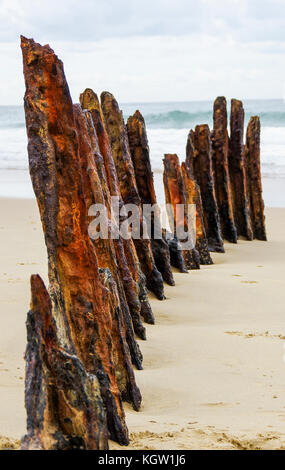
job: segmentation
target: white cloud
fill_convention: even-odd
[[[20,103],[24,92],[21,57],[18,40],[20,32],[42,43],[49,43],[63,61],[73,97],[75,101],[84,87],[91,86],[99,92],[104,89],[114,92],[121,102],[211,99],[220,94],[245,98],[270,98],[283,96],[283,84],[285,80],[285,42],[283,37],[285,28],[285,0],[181,0],[108,0],[28,0],[0,0],[0,58],[1,62],[0,87],[0,104]]]
[[[280,44],[274,54],[270,53],[275,43],[239,43],[230,38],[226,40],[206,35],[197,34],[190,36],[135,36],[127,38],[118,38],[106,39],[92,43],[55,42],[51,44],[65,65],[65,71],[74,101],[78,100],[79,93],[86,87],[91,87],[99,93],[103,90],[108,90],[114,93],[120,102],[151,101],[178,101],[212,99],[221,94],[229,97],[252,98],[283,98],[283,86],[285,78],[284,43]],[[0,62],[5,64],[0,76],[0,104],[20,103],[24,92],[21,57],[19,44],[13,43],[0,44]]]
[[[188,35],[199,32],[218,36],[231,35],[234,39],[248,41],[282,39],[285,23],[285,0],[143,0],[77,0],[0,0],[0,41],[15,40],[19,34],[36,37],[41,41],[47,42],[51,40],[75,40],[92,41],[109,37],[141,35]]]

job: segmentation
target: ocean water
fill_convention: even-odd
[[[182,161],[185,157],[185,149],[188,132],[198,124],[208,124],[212,129],[212,111],[213,103],[205,101],[195,102],[147,103],[135,103],[121,104],[125,118],[134,113],[136,109],[140,110],[145,119],[147,128],[151,157],[152,167],[154,173],[157,192],[159,202],[163,202],[163,194],[162,175],[163,169],[162,160],[164,153],[177,153]],[[259,115],[261,120],[261,159],[265,202],[267,206],[274,206],[285,207],[285,103],[281,100],[244,100],[244,105],[246,117],[246,125],[251,115]],[[0,106],[0,197],[33,197],[33,193],[28,172],[27,143],[23,106]]]

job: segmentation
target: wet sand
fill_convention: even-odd
[[[156,318],[156,326],[147,326],[148,341],[140,343],[144,356],[144,370],[135,373],[143,396],[142,412],[136,413],[126,405],[127,420],[131,436],[131,449],[285,449],[285,348],[284,306],[285,302],[284,268],[285,254],[285,209],[267,209],[268,242],[239,241],[238,245],[226,244],[226,254],[213,254],[215,266],[202,266],[201,270],[185,274],[175,273],[176,287],[166,287],[167,301],[151,300]],[[0,199],[0,267],[0,437],[0,448],[18,446],[17,441],[25,432],[24,385],[24,364],[23,357],[26,341],[25,322],[30,300],[29,279],[31,274],[38,273],[47,281],[46,252],[36,204],[34,200]],[[111,442],[111,448],[120,448]]]

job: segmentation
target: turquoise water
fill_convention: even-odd
[[[213,103],[209,101],[194,101],[190,102],[177,102],[155,103],[135,103],[121,104],[125,119],[137,109],[139,109],[144,117],[148,127],[153,128],[187,128],[196,127],[194,125],[208,123],[211,127],[212,121],[212,113]],[[259,115],[264,127],[285,127],[285,105],[284,100],[243,100],[246,116],[246,122],[251,115]],[[0,129],[11,128],[22,128],[25,126],[24,117],[24,111],[22,106],[0,106]],[[228,110],[230,114],[230,101],[228,101]]]
[[[135,103],[121,104],[125,119],[139,109],[145,118],[148,134],[152,165],[156,180],[159,199],[163,198],[163,190],[161,182],[162,166],[162,160],[164,153],[177,153],[182,161],[185,157],[185,150],[187,135],[190,128],[194,128],[198,124],[206,123],[212,128],[212,103],[207,101],[194,101],[192,102],[145,103]],[[28,175],[27,144],[23,106],[0,106],[0,196],[14,195],[18,197],[30,197],[33,195]],[[261,151],[262,171],[263,177],[273,179],[280,178],[285,179],[285,103],[281,100],[244,100],[245,115],[247,123],[251,115],[259,115],[261,120]],[[265,191],[264,196],[267,204],[285,206],[285,191],[279,189],[273,203]],[[269,186],[267,181],[264,186]],[[227,103],[230,107],[230,99]]]
[[[153,103],[138,103],[121,105],[126,118],[136,110],[134,109],[139,109],[143,115],[149,128],[190,128],[194,127],[198,124],[208,124],[212,127],[213,103],[209,101],[194,101],[192,102]],[[246,124],[252,115],[259,115],[264,127],[285,127],[285,104],[283,100],[244,100],[245,115]],[[230,99],[228,102],[228,112],[230,116]]]

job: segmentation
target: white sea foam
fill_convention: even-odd
[[[177,153],[182,161],[185,157],[185,148],[189,129],[151,129],[148,130],[148,135],[152,164],[154,172],[163,172],[162,158],[165,153]],[[285,176],[285,127],[266,127],[262,128],[261,139],[261,158],[263,174],[267,176]],[[0,129],[0,169],[27,169],[28,165],[26,132],[25,128],[8,128],[6,129]]]
[[[285,177],[285,127],[264,127],[261,131],[261,164],[262,172],[264,176],[273,176]]]
[[[263,127],[261,134],[261,155],[262,173],[266,176],[280,176],[285,177],[285,127]],[[185,158],[185,150],[188,132],[188,129],[148,129],[148,136],[152,162],[153,171],[159,173],[163,171],[162,160],[164,153],[177,153],[182,162]]]
[[[136,109],[140,109],[145,116],[146,120],[152,166],[157,186],[158,199],[163,203],[163,184],[162,179],[163,165],[162,161],[165,153],[177,153],[182,162],[185,158],[185,148],[189,129],[197,124],[207,122],[211,128],[212,110],[212,104],[204,102],[197,103],[163,103],[133,104],[125,105],[124,110],[125,117],[133,113]],[[16,197],[24,197],[31,194],[31,186],[28,173],[27,141],[23,107],[0,107],[0,180],[1,184],[0,196],[10,195],[14,193]],[[283,102],[274,101],[265,101],[249,102],[245,108],[247,112],[247,121],[251,114],[259,114],[261,118],[261,165],[263,177],[272,178],[285,178],[285,106]],[[281,201],[285,200],[285,193]]]
[[[28,168],[27,145],[26,129],[24,127],[20,128],[0,128],[0,169],[15,169],[15,170]]]

